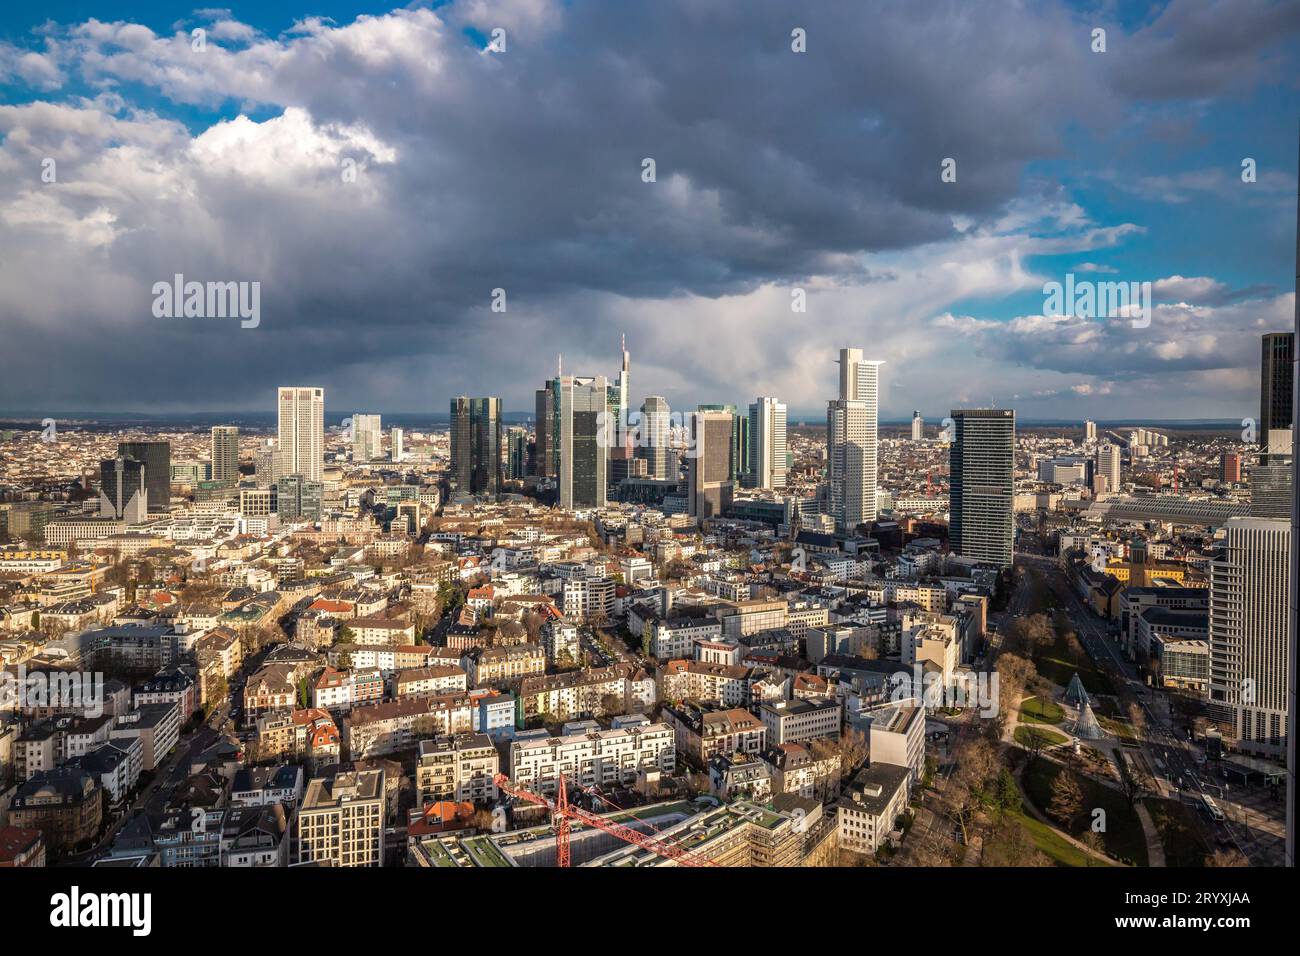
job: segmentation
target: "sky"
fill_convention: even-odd
[[[0,411],[272,411],[277,385],[324,386],[328,421],[364,411],[445,412],[452,395],[500,395],[507,410],[531,410],[534,390],[556,372],[614,377],[626,335],[633,399],[663,394],[675,408],[777,395],[796,416],[817,420],[837,388],[836,350],[849,345],[882,362],[882,418],[994,403],[1028,419],[1235,419],[1258,416],[1260,334],[1293,327],[1300,66],[1300,3],[1259,0],[1071,3],[730,0],[451,0],[441,3],[254,2],[204,9],[174,2],[47,2],[0,6]],[[257,326],[224,316],[158,316],[156,284],[188,281],[258,283]],[[1150,282],[1149,324],[1127,312],[1047,314],[1045,284]]]

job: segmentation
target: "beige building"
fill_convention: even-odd
[[[385,778],[382,769],[338,774],[335,778],[316,778],[309,783],[296,820],[295,861],[301,863],[313,862],[343,867],[377,867],[383,864],[383,840],[385,821]]]
[[[444,800],[483,802],[496,799],[498,792],[493,778],[500,772],[500,757],[490,738],[484,733],[467,733],[420,741],[416,774],[416,784],[421,806]]]
[[[553,793],[558,779],[562,774],[570,785],[606,787],[634,783],[644,770],[670,774],[675,770],[675,739],[673,729],[665,723],[645,724],[545,738],[517,740],[511,744],[510,775],[516,784],[538,792]]]

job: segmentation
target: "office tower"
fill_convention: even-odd
[[[1291,428],[1292,424],[1294,340],[1294,332],[1276,332],[1262,335],[1261,389],[1260,418],[1257,438],[1261,445],[1268,446],[1270,430]]]
[[[277,476],[299,475],[318,482],[322,477],[324,449],[324,410],[323,387],[279,387],[278,392],[278,459],[276,465]]]
[[[101,461],[99,503],[101,517],[123,519],[132,524],[138,524],[147,520],[148,510],[148,474],[146,464],[136,459],[119,455],[117,458]]]
[[[1209,641],[1211,658],[1210,705],[1213,714],[1233,725],[1240,749],[1263,756],[1280,756],[1284,753],[1287,718],[1287,684],[1289,667],[1288,596],[1290,581],[1290,523],[1287,519],[1251,518],[1230,518],[1225,525],[1222,548],[1210,567]]]
[[[749,408],[750,465],[755,487],[769,489],[784,489],[786,482],[787,456],[787,407],[773,397],[759,397]]]
[[[1011,565],[1014,541],[1013,503],[1014,485],[1015,415],[1011,409],[953,409],[954,440],[950,450],[950,547],[953,553],[1006,568]]]
[[[724,412],[731,415],[733,420],[730,461],[731,479],[734,484],[738,485],[743,481],[752,486],[752,477],[747,474],[750,468],[749,408],[739,409],[733,404],[699,404],[696,410],[702,412]]]
[[[869,450],[875,446],[874,417],[867,402],[839,399],[828,402],[827,425],[827,473],[830,496],[830,512],[837,530],[852,533],[862,523],[875,520],[876,513],[874,481],[869,485],[867,475],[872,470],[868,464]]]
[[[270,488],[276,480],[279,457],[278,442],[274,439],[266,439],[259,442],[254,454],[254,475],[256,487],[261,489]]]
[[[1096,454],[1096,461],[1095,476],[1105,479],[1106,491],[1113,493],[1119,493],[1122,474],[1121,448],[1117,445],[1112,443],[1106,443],[1099,447]]]
[[[604,507],[606,503],[608,449],[616,429],[608,414],[608,382],[603,376],[587,377],[561,375],[550,383],[555,400],[554,429],[560,506],[566,509]]]
[[[1220,480],[1227,483],[1239,483],[1241,479],[1241,456],[1234,452],[1224,451],[1220,457]]]
[[[734,416],[727,411],[695,412],[691,417],[690,450],[687,457],[688,483],[688,513],[693,517],[701,519],[721,516],[731,505],[735,487],[731,479],[731,453],[733,422]]]
[[[239,429],[234,426],[216,426],[211,429],[211,480],[220,482],[239,483]]]
[[[499,494],[502,478],[502,439],[501,400],[495,397],[469,398],[461,396],[451,400],[451,475],[459,491],[474,494]]]
[[[1084,423],[1085,436],[1084,436],[1085,442],[1091,442],[1096,440],[1097,436],[1097,429],[1096,422],[1089,420]]]
[[[911,441],[921,441],[924,436],[924,420],[919,410],[913,412],[911,423]]]
[[[536,425],[535,474],[539,477],[551,477],[555,475],[554,446],[554,420],[555,402],[551,383],[549,382],[541,389],[536,390],[535,397]]]
[[[657,480],[677,479],[676,455],[670,445],[671,410],[667,401],[662,396],[646,396],[641,407],[640,440],[637,454],[647,462],[646,477]]]
[[[860,523],[874,521],[877,516],[876,498],[878,479],[878,400],[880,367],[884,362],[863,360],[861,349],[846,348],[840,350],[838,360],[840,368],[840,395],[828,404],[827,423],[828,479],[832,512],[838,530],[851,533]]]
[[[367,414],[355,413],[352,418],[352,461],[357,462],[369,462],[379,457],[382,446],[382,431],[381,416],[377,414]]]
[[[733,481],[739,484],[743,482],[752,484],[752,463],[750,457],[751,444],[750,429],[750,421],[747,408],[734,414],[733,419]]]
[[[315,520],[321,518],[323,497],[323,483],[300,475],[281,476],[275,484],[276,492],[277,513],[282,521]]]
[[[1251,470],[1249,484],[1251,492],[1251,517],[1290,518],[1293,501],[1292,429],[1288,428],[1273,428],[1269,434],[1269,442],[1260,458],[1260,463]]]
[[[145,470],[145,482],[148,495],[148,510],[152,513],[167,512],[170,507],[170,478],[171,474],[170,445],[169,441],[140,441],[136,442],[119,442],[118,457],[131,458],[143,463]]]
[[[528,430],[519,426],[513,426],[508,429],[507,436],[508,477],[515,480],[521,480],[527,475],[528,449]]]
[[[404,430],[398,427],[393,427],[390,431],[390,458],[392,462],[397,463],[403,461],[404,457]]]

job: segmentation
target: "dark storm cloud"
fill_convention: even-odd
[[[1088,49],[1088,25],[1054,4],[1025,7],[989,2],[790,5],[784,2],[551,3],[518,1],[405,10],[340,26],[312,21],[279,38],[258,37],[227,22],[197,55],[187,41],[123,24],[70,24],[39,61],[7,51],[0,66],[34,84],[73,74],[104,92],[98,100],[0,108],[0,293],[8,345],[40,360],[11,370],[0,387],[0,406],[27,406],[55,380],[59,405],[268,407],[276,383],[325,384],[333,401],[378,407],[444,409],[448,394],[495,391],[521,409],[561,349],[576,362],[613,353],[621,323],[639,323],[638,360],[667,371],[709,334],[684,299],[729,297],[821,276],[850,287],[876,278],[862,253],[894,253],[950,241],[999,217],[1019,192],[1026,163],[1063,154],[1062,130],[1072,123],[1098,128],[1123,114],[1128,96],[1178,96],[1173,84],[1117,68],[1118,95]],[[1137,36],[1165,69],[1194,56],[1207,60],[1184,85],[1200,97],[1237,84],[1257,55],[1294,26],[1270,4],[1241,4],[1243,24],[1176,4]],[[150,286],[179,272],[198,280],[261,280],[263,320],[256,330],[220,320],[153,319]],[[142,86],[186,107],[248,106],[254,117],[191,132],[167,116],[138,112],[117,93]],[[483,54],[461,31],[507,27],[507,53]],[[718,391],[752,382],[769,356],[755,352],[750,367],[718,372]],[[958,160],[959,189],[938,179],[945,156]],[[495,315],[487,307],[492,289],[506,288],[510,311]],[[42,158],[59,159],[58,185],[39,182]],[[807,30],[808,53],[791,53],[790,30]],[[624,304],[663,300],[653,320]],[[658,182],[641,182],[642,158],[655,158]],[[357,182],[341,181],[342,161],[358,163]]]

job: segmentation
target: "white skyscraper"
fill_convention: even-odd
[[[861,523],[875,520],[877,516],[876,496],[878,479],[878,406],[880,361],[864,360],[860,349],[844,348],[839,352],[840,380],[840,396],[829,403],[827,421],[828,474],[831,493],[832,512],[838,530],[851,532]]]
[[[211,430],[211,458],[212,462],[211,475],[213,481],[237,483],[239,479],[238,465],[239,459],[239,429],[234,426],[214,426]]]
[[[919,411],[914,411],[911,423],[911,441],[921,441],[924,436],[924,420]]]
[[[1210,566],[1211,576],[1209,623],[1210,655],[1210,707],[1217,716],[1233,725],[1240,749],[1264,756],[1282,757],[1286,751],[1289,650],[1290,522],[1287,518],[1232,518],[1226,522],[1222,550]]]
[[[1085,441],[1090,442],[1095,441],[1097,437],[1097,429],[1096,422],[1089,420],[1084,422],[1085,436]]]
[[[769,489],[785,488],[786,483],[787,461],[787,409],[785,404],[772,397],[759,397],[749,408],[750,461],[755,487]]]
[[[278,438],[279,460],[277,464],[277,478],[296,474],[315,481],[321,480],[324,452],[323,387],[279,387],[278,392]]]
[[[382,445],[382,431],[381,416],[377,414],[367,414],[355,413],[352,418],[353,435],[352,446],[352,460],[359,462],[371,461],[379,457]]]
[[[390,456],[392,462],[402,462],[404,455],[404,433],[402,428],[395,427],[390,430]]]
[[[1121,448],[1117,445],[1110,442],[1099,447],[1097,453],[1095,475],[1099,478],[1105,478],[1105,490],[1110,493],[1118,493],[1120,489],[1121,475]]]

